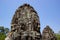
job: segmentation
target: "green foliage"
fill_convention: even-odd
[[[5,34],[0,32],[0,40],[5,40],[6,35]]]
[[[4,26],[0,26],[0,40],[5,40],[6,34],[7,32],[8,34],[9,30],[8,28],[4,28]]]
[[[4,27],[2,26],[0,26],[0,32],[4,32]]]
[[[60,34],[56,34],[57,40],[60,40]]]
[[[4,30],[5,33],[8,33],[9,31],[8,27],[7,29],[6,27]]]
[[[0,26],[0,32],[7,33],[9,32],[9,29],[8,28],[4,28],[4,26]]]
[[[2,27],[4,26],[0,26],[0,40],[5,40],[6,34],[7,33],[9,32],[9,29],[7,28]],[[57,40],[60,40],[60,34],[55,34],[55,35],[57,38]]]

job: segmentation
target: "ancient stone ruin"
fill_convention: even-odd
[[[54,32],[52,30],[52,28],[51,30],[49,26],[48,26],[45,28],[44,29],[42,34],[41,36],[40,29],[40,24],[39,17],[37,13],[34,9],[33,7],[28,4],[25,4],[19,7],[18,8],[15,12],[15,13],[12,19],[11,26],[11,31],[10,31],[5,39],[6,40],[56,40],[54,34]]]
[[[35,11],[34,8],[27,4],[25,4],[19,7],[16,11],[12,19],[12,22],[11,22],[11,31],[16,33],[16,34],[19,34],[14,36],[15,37],[15,40],[40,40],[41,39],[41,33],[40,33],[40,21],[39,21],[39,17],[36,11]],[[15,37],[16,36],[16,37]]]
[[[42,40],[57,40],[54,34],[54,31],[48,26],[46,26],[43,31],[42,36]]]

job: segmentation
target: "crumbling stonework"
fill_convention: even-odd
[[[52,29],[48,26],[46,26],[43,31],[42,36],[42,40],[57,40]]]
[[[10,32],[6,35],[8,36],[4,39],[7,40],[13,40],[12,36],[12,32]]]
[[[46,26],[46,29],[45,27],[41,36],[40,29],[40,24],[39,17],[36,11],[35,11],[33,7],[32,8],[29,4],[25,4],[19,7],[18,8],[15,12],[15,13],[12,19],[11,26],[11,31],[7,36],[5,39],[6,40],[56,40],[56,38],[53,31],[52,30],[49,26]]]
[[[41,38],[40,28],[40,24],[39,17],[37,13],[34,9],[34,8],[27,4],[23,4],[25,5],[20,6],[16,11],[13,17],[11,24],[11,31],[13,31],[14,32],[19,34],[20,36],[15,37],[14,35],[15,39],[16,40],[40,40]],[[17,32],[15,32],[15,31],[16,31]]]

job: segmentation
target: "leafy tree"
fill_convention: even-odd
[[[6,35],[5,34],[0,32],[0,40],[5,40]]]
[[[5,33],[8,33],[10,31],[8,30],[10,29],[6,28],[4,29]]]
[[[60,34],[55,34],[57,38],[57,40],[60,40]]]
[[[4,26],[0,26],[0,40],[5,40],[6,34],[7,32],[8,34],[9,30],[8,28],[4,28]]]
[[[4,34],[4,27],[2,26],[0,26],[0,32],[3,32]]]

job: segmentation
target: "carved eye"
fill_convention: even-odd
[[[26,27],[24,23],[21,23],[21,29],[24,30],[25,30]]]

